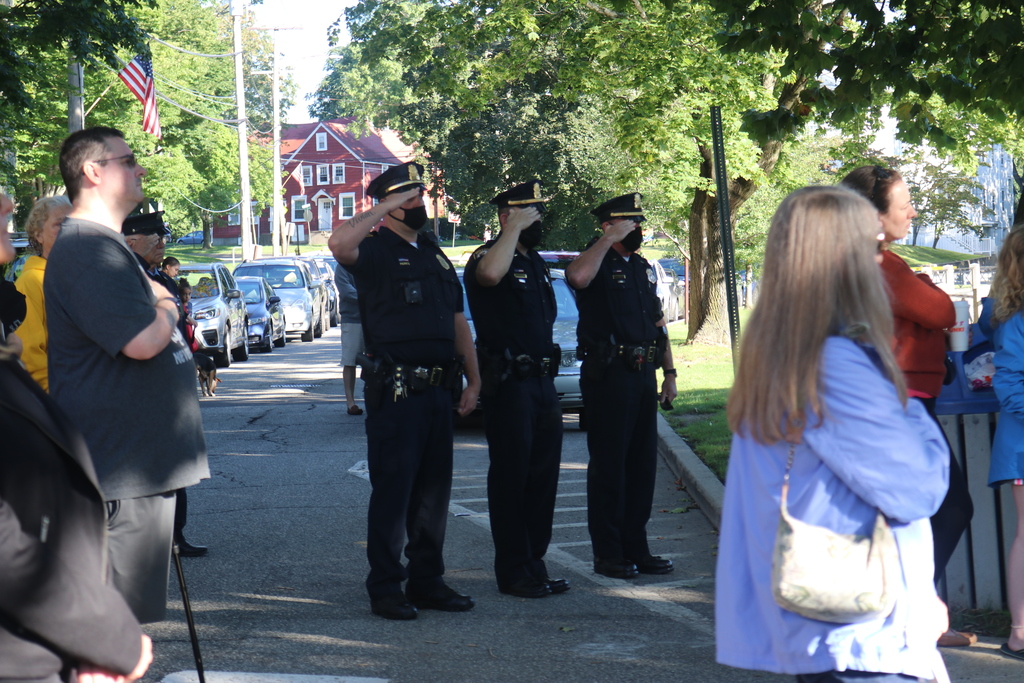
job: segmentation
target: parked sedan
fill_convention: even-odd
[[[268,282],[276,296],[280,297],[284,308],[285,330],[290,333],[300,333],[302,342],[312,342],[319,322],[318,309],[319,304],[314,297],[312,277],[307,266],[301,262],[295,262],[290,259],[265,259],[254,261],[247,261],[238,265],[234,271],[236,275],[248,277],[262,277]]]
[[[336,326],[339,322],[338,308],[339,298],[337,287],[334,281],[334,274],[333,269],[327,266],[324,261],[325,257],[313,255],[298,257],[307,263],[315,279],[317,279],[323,287],[326,295],[327,319],[323,328]]]
[[[192,288],[193,317],[197,322],[196,337],[199,343],[199,351],[212,356],[218,367],[228,367],[232,360],[241,362],[249,358],[247,311],[242,296],[232,275],[222,263],[205,264],[185,264],[179,269],[178,278],[186,278]]]
[[[177,239],[175,243],[182,245],[203,245],[203,230],[191,232]]]
[[[280,297],[276,295],[265,279],[261,277],[237,277],[236,282],[243,294],[248,312],[248,332],[250,347],[255,346],[259,351],[267,353],[272,352],[274,347],[285,347],[286,341],[284,310]]]
[[[313,258],[319,266],[326,277],[325,283],[327,284],[332,297],[331,319],[330,324],[333,326],[340,324],[340,297],[334,277],[335,275],[335,268],[339,265],[333,256],[314,255]]]

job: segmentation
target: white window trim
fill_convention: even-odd
[[[331,171],[331,180],[332,184],[341,184],[345,183],[345,164],[333,164]],[[340,169],[340,180],[338,172]]]
[[[315,134],[315,143],[317,151],[323,151],[327,150],[327,132],[319,132]]]
[[[355,215],[355,209],[356,197],[355,193],[342,193],[338,195],[337,205],[338,203],[338,218],[343,220],[351,218]],[[352,202],[352,215],[347,216],[343,214],[343,210],[344,206],[343,199],[350,198]]]
[[[311,186],[313,183],[313,170],[312,166],[307,164],[303,164],[301,174],[302,172],[302,182],[305,187]]]
[[[296,210],[296,200],[302,200],[302,205],[307,204],[307,197],[304,195],[296,195],[291,197],[291,222],[296,223],[306,223],[305,212],[298,213]]]
[[[319,185],[330,184],[331,180],[330,170],[330,166],[326,164],[318,164],[316,167],[316,184]]]

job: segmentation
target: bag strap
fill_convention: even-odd
[[[795,444],[790,443],[786,468],[782,488],[780,504],[780,510],[783,517],[788,517],[788,508],[787,504],[789,488],[790,474],[795,455]]]

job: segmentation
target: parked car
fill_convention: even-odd
[[[222,263],[205,264],[185,264],[179,269],[178,278],[185,278],[192,287],[193,317],[196,321],[196,338],[199,343],[199,351],[212,356],[218,367],[228,367],[233,359],[240,362],[248,360],[249,354],[247,311],[242,295],[233,276]]]
[[[549,268],[565,269],[572,261],[581,254],[577,251],[540,251],[538,253],[549,266]]]
[[[574,293],[565,280],[564,271],[559,269],[550,270],[557,306],[557,313],[553,328],[553,342],[561,347],[561,361],[558,375],[553,379],[563,413],[579,413],[581,428],[584,428],[583,402],[579,381],[582,362],[576,355],[577,339],[576,333],[579,317]],[[476,336],[467,297],[464,301],[464,310],[475,340]],[[461,281],[465,272],[459,269],[458,274]]]
[[[323,286],[327,297],[327,321],[324,329],[335,326],[339,323],[338,306],[339,295],[334,279],[334,271],[324,263],[324,258],[313,255],[299,257],[308,264],[313,275]]]
[[[662,305],[663,314],[667,322],[671,322],[681,318],[685,311],[684,290],[676,275],[675,271],[667,271],[657,259],[650,262],[655,271],[657,282],[657,292]]]
[[[285,330],[289,333],[299,333],[302,342],[312,342],[317,328],[320,324],[319,312],[321,304],[316,298],[317,285],[313,280],[308,267],[305,263],[288,258],[276,258],[241,262],[234,271],[237,276],[265,278],[276,295],[280,297],[284,308]]]
[[[174,241],[177,243],[181,245],[203,245],[203,230],[190,232]]]
[[[332,315],[331,324],[332,326],[340,324],[340,295],[334,278],[335,274],[335,269],[339,265],[336,259],[331,255],[314,255],[313,257],[328,277],[326,281],[329,285],[330,289],[334,294],[334,304],[331,315]]]
[[[685,317],[687,309],[687,289],[685,284],[686,270],[685,264],[676,259],[659,259],[658,262],[664,271],[665,276],[667,281],[671,283],[671,288],[675,293],[677,302],[676,309],[677,316],[673,319],[680,319]]]
[[[243,295],[248,313],[248,334],[250,347],[255,346],[260,352],[271,353],[274,347],[284,347],[286,343],[286,335],[284,313],[281,297],[277,296],[263,277],[236,277],[236,282]]]

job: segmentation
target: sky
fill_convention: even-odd
[[[333,22],[343,15],[346,8],[357,4],[357,0],[264,0],[262,4],[250,6],[257,19],[257,25],[264,28],[277,27],[297,30],[277,30],[278,67],[283,71],[287,68],[299,87],[295,104],[288,112],[282,112],[282,122],[289,124],[305,123],[313,120],[308,113],[309,102],[305,97],[315,91],[323,77],[329,49],[327,30]],[[347,29],[342,30],[342,40],[347,43],[348,37]]]

